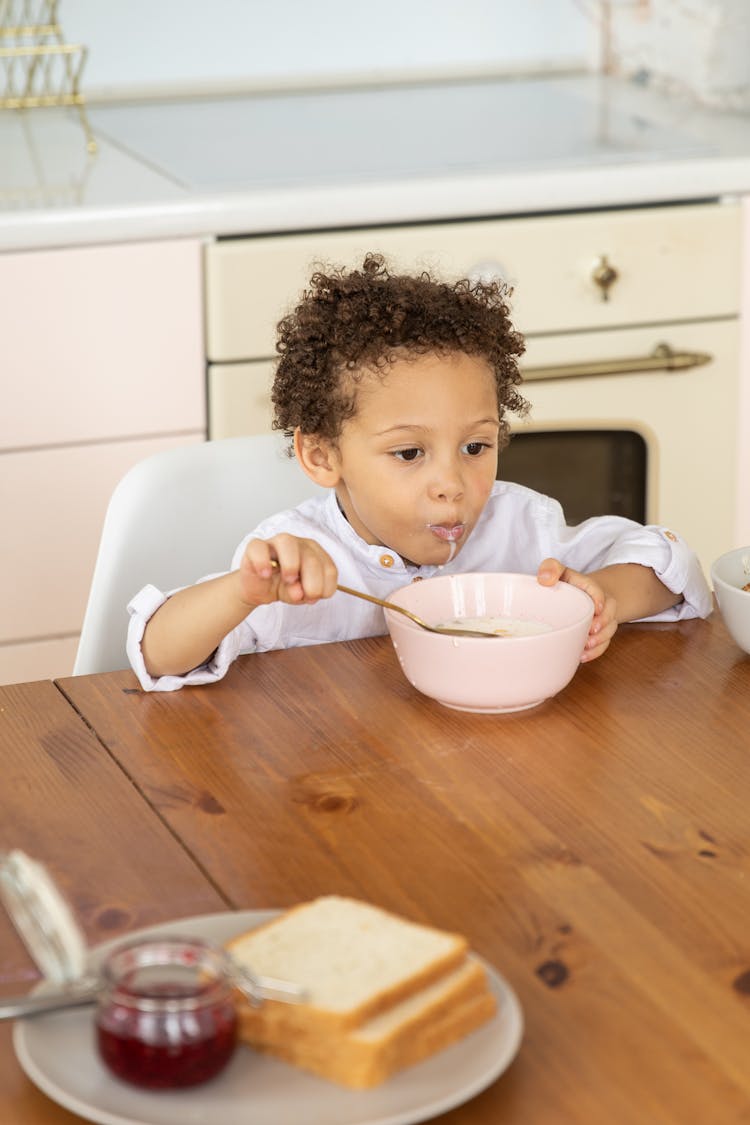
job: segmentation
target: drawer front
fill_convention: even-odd
[[[0,449],[15,449],[193,430],[204,426],[205,410],[202,275],[202,244],[198,239],[0,255],[0,336],[2,343],[0,374],[3,407],[0,413]]]
[[[224,365],[211,365],[208,369],[208,385],[209,439],[215,439],[267,433],[272,429],[272,406],[270,395],[274,367],[268,360],[255,362]]]
[[[132,465],[151,454],[179,445],[203,440],[203,432],[178,437],[13,453],[0,456],[0,509],[3,513],[3,551],[0,560],[0,643],[17,643],[78,633],[82,623],[107,503],[117,482]]]
[[[526,334],[612,328],[633,324],[737,315],[739,304],[740,276],[740,207],[736,203],[668,207],[392,228],[376,228],[324,234],[261,237],[217,242],[206,247],[206,328],[209,359],[215,362],[273,357],[277,322],[294,304],[318,264],[358,265],[367,251],[382,251],[398,269],[434,268],[446,276],[501,276],[515,287],[511,305],[516,326]],[[604,260],[618,274],[605,299],[593,276]]]
[[[67,637],[28,643],[0,645],[0,685],[27,682],[43,679],[51,679],[72,675],[78,644],[78,637]]]

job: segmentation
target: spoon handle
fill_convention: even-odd
[[[430,631],[434,631],[431,626],[427,625],[423,620],[416,615],[402,607],[391,602],[376,597],[355,589],[340,584],[335,588],[342,592],[362,599],[387,609],[390,609],[403,614],[418,625]]]
[[[395,603],[381,599],[358,590],[341,585],[337,585],[337,590],[368,601],[387,609],[395,611],[405,616],[421,628],[429,632],[445,635],[475,638],[487,637],[491,638],[508,634],[505,630],[492,633],[484,630],[463,628],[444,625],[430,625],[414,613]]]
[[[338,583],[336,589],[341,592],[351,595],[384,607],[391,607],[384,600],[368,594],[362,591],[354,589]]]
[[[94,1003],[101,988],[101,981],[88,979],[82,983],[71,984],[68,988],[61,986],[55,991],[46,991],[4,998],[0,1002],[0,1021],[38,1015],[61,1009],[86,1005]],[[307,991],[287,981],[264,977],[256,977],[246,970],[235,966],[233,975],[239,988],[247,994],[251,1001],[260,1004],[265,999],[276,999],[291,1003],[301,1003],[307,999]]]
[[[86,988],[66,989],[55,992],[41,993],[4,998],[0,1003],[0,1021],[36,1015],[60,1009],[92,1004],[96,999],[100,987],[92,985]]]

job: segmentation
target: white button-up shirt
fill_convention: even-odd
[[[281,532],[316,540],[333,559],[341,582],[382,598],[411,581],[440,573],[493,572],[536,573],[543,559],[553,556],[576,571],[587,572],[612,564],[635,563],[651,567],[664,585],[685,600],[648,620],[671,621],[710,614],[712,608],[711,595],[696,555],[675,532],[659,526],[645,526],[617,516],[594,517],[574,527],[567,526],[559,502],[514,483],[497,481],[478,523],[455,560],[442,566],[415,566],[407,564],[392,550],[363,542],[340,511],[334,492],[307,500],[296,508],[271,516],[245,537],[236,550],[229,570],[238,569],[248,539],[267,539]],[[203,684],[221,679],[234,659],[240,654],[381,635],[387,632],[382,609],[339,592],[313,605],[293,606],[277,602],[254,609],[222,642],[208,662],[182,676],[150,677],[145,667],[140,645],[147,621],[169,595],[147,585],[129,602],[128,656],[144,690],[175,690],[186,684]]]

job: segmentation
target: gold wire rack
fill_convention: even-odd
[[[88,50],[83,44],[66,44],[58,18],[59,0],[0,0],[0,109],[25,109],[64,106],[77,108],[84,131],[88,153],[96,153],[97,145],[86,114],[84,97],[80,91],[80,81]]]

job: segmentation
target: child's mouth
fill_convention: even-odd
[[[458,524],[447,527],[443,525],[428,525],[430,532],[437,538],[450,543],[456,543],[463,536],[465,528],[465,524]]]

